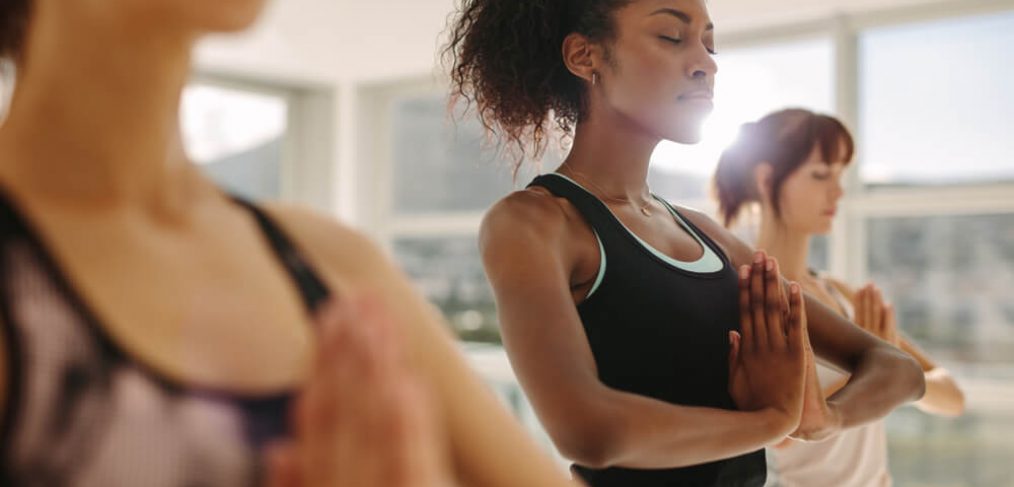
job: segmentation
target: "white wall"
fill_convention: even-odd
[[[274,77],[320,80],[362,81],[432,73],[440,33],[457,0],[273,0],[259,25],[247,34],[207,40],[200,51],[199,63],[208,68]],[[901,6],[966,3],[987,3],[980,0],[955,1],[951,0],[709,0],[709,9],[721,33],[827,17],[843,12],[858,12],[888,9]]]
[[[407,76],[433,72],[438,38],[453,7],[453,0],[274,0],[255,29],[243,34],[210,38],[199,49],[198,64],[206,69],[296,80],[353,82]]]
[[[329,108],[334,139],[327,144],[328,152],[316,156],[332,159],[330,208],[353,223],[361,215],[362,199],[356,195],[361,167],[356,162],[356,141],[365,138],[357,128],[360,86],[371,83],[436,75],[439,71],[436,61],[441,34],[457,0],[273,0],[259,24],[244,34],[207,39],[200,46],[197,63],[203,72],[311,89],[328,95],[321,98],[334,105]],[[779,25],[833,17],[839,13],[874,12],[905,6],[924,5],[935,11],[959,5],[1009,4],[1011,0],[708,0],[709,8],[719,31],[719,44],[723,35],[758,29],[776,29]]]

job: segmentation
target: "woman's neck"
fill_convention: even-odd
[[[24,63],[19,69],[18,81],[6,124],[0,132],[0,172],[17,186],[47,200],[84,204],[141,203],[170,211],[189,200],[200,179],[184,154],[178,128],[178,112],[181,92],[188,76],[192,38],[184,34],[123,24],[73,6],[76,2],[38,2]]]
[[[766,206],[762,209],[761,225],[757,243],[757,248],[764,251],[769,255],[777,259],[783,276],[790,280],[801,281],[809,274],[808,260],[809,246],[811,237],[808,233],[794,231],[786,227],[770,208]]]
[[[572,148],[561,168],[561,172],[576,175],[593,185],[604,197],[620,199],[643,203],[648,198],[647,177],[651,155],[660,139],[645,134],[644,130],[625,117],[614,113],[604,113],[600,110],[577,125]]]

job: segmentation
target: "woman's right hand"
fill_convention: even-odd
[[[268,449],[268,485],[272,487],[377,486],[406,487],[443,487],[452,485],[450,469],[445,457],[446,446],[435,412],[435,404],[420,381],[405,363],[399,337],[386,313],[373,301],[345,299],[341,304],[330,304],[320,313],[321,341],[316,361],[309,380],[293,409],[295,439]]]
[[[804,382],[806,371],[806,318],[801,287],[795,283],[791,283],[789,300],[785,299],[777,262],[759,251],[752,266],[743,266],[740,270],[740,308],[741,332],[730,332],[730,392],[738,407],[743,411],[775,410],[785,420],[786,434],[799,426],[803,405]]]

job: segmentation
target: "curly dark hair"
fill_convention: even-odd
[[[594,42],[611,41],[615,35],[613,13],[634,0],[461,0],[450,26],[449,41],[443,50],[444,65],[450,65],[452,105],[463,99],[468,107],[474,107],[482,123],[490,134],[499,136],[517,155],[515,170],[521,165],[526,155],[536,159],[545,151],[553,121],[563,134],[569,134],[583,116],[586,85],[566,68],[561,51],[564,39],[572,33],[582,34]]]
[[[0,58],[8,58],[18,60],[23,54],[23,45],[29,19],[30,0],[1,0],[0,5]]]

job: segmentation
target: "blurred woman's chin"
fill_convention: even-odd
[[[833,228],[833,222],[829,221],[818,226],[818,228],[813,232],[815,235],[824,236],[830,234]]]
[[[694,130],[675,131],[665,134],[665,139],[679,144],[692,145],[700,143],[703,138],[701,130],[698,128],[692,129]]]
[[[185,22],[195,23],[194,27],[209,33],[231,33],[243,31],[253,26],[260,17],[265,8],[266,0],[217,0],[211,3],[204,0],[186,0],[188,2]]]

